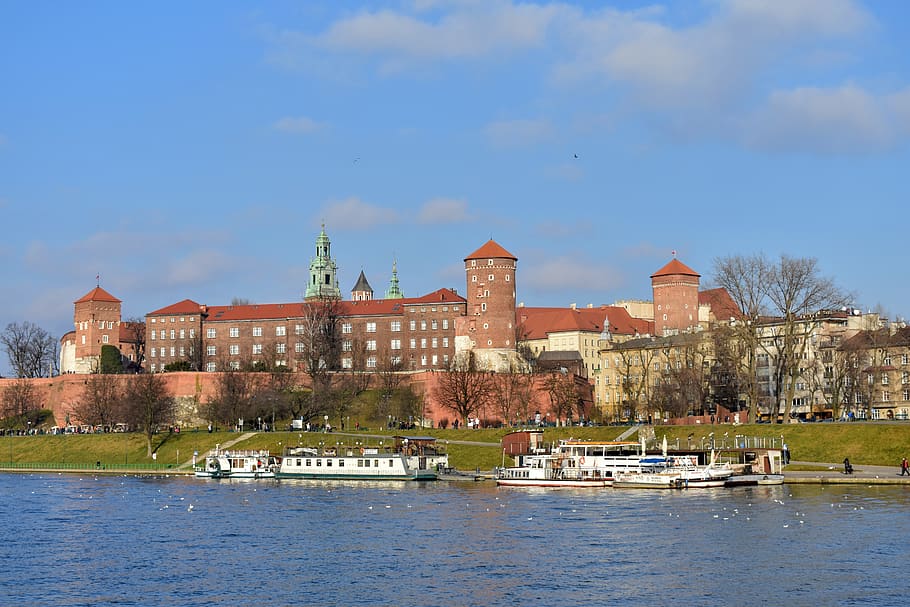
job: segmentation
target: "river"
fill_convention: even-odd
[[[218,481],[189,478],[44,474],[0,474],[1,605],[426,605],[624,605],[888,605],[906,605],[910,516],[910,490],[901,486],[871,487],[806,485],[677,491],[635,490],[551,490],[498,488],[488,482],[385,483]]]

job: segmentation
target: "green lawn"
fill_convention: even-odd
[[[710,432],[714,433],[715,444],[732,446],[736,435],[760,436],[786,440],[793,460],[838,463],[847,457],[856,464],[897,466],[904,455],[910,457],[910,423],[858,423],[766,424],[733,426],[728,424],[688,426],[655,426],[654,431],[659,442],[665,435],[670,446],[698,445],[710,441]],[[157,454],[157,460],[147,457],[145,437],[138,433],[52,436],[0,436],[0,467],[5,461],[17,464],[93,464],[99,461],[103,467],[128,467],[156,465],[165,468],[189,462],[195,450],[201,455],[218,444],[223,445],[242,436],[238,433],[191,431],[156,435],[153,444]],[[435,436],[442,442],[447,441],[451,464],[461,470],[489,470],[504,463],[499,441],[511,429],[453,430],[435,430],[420,429],[413,431],[375,431],[346,435],[335,433],[278,432],[260,433],[232,447],[238,449],[266,449],[278,455],[288,445],[317,446],[321,443],[353,445],[357,443],[378,444],[379,440],[390,441],[394,434]],[[615,440],[626,427],[598,427],[546,428],[544,437],[547,443],[570,437],[597,440]]]

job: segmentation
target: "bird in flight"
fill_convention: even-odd
[[[577,152],[575,155],[574,153],[574,158],[577,159],[578,159],[578,157]]]

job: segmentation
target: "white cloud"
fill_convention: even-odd
[[[554,128],[548,120],[525,120],[498,121],[488,124],[484,130],[489,141],[494,145],[505,147],[518,147],[537,144],[551,139],[554,135]]]
[[[573,255],[532,261],[525,263],[522,269],[522,287],[542,291],[566,291],[603,292],[623,284],[622,273],[601,262],[595,262],[580,256]]]
[[[750,146],[762,149],[778,149],[830,153],[844,153],[874,151],[888,148],[897,142],[889,110],[883,100],[854,85],[847,85],[838,88],[828,89],[807,87],[786,91],[776,91],[770,97],[767,104],[752,116],[744,128],[745,142]]]
[[[393,209],[385,208],[367,203],[356,197],[350,197],[343,200],[329,202],[323,208],[321,217],[323,222],[330,226],[332,230],[367,230],[383,224],[390,224],[398,221],[398,215]]]
[[[425,203],[419,211],[417,221],[422,224],[444,224],[461,223],[469,221],[472,219],[468,212],[468,206],[466,201],[457,199],[441,198],[435,198]]]
[[[547,29],[562,7],[527,4],[516,5],[509,2],[492,1],[481,3],[460,3],[457,9],[432,22],[389,10],[370,12],[366,11],[338,21],[314,40],[317,45],[331,50],[382,56],[398,62],[424,62],[429,60],[475,58],[513,50],[541,47],[546,43]]]
[[[231,271],[233,264],[231,258],[222,252],[214,249],[202,249],[192,251],[181,257],[173,260],[168,264],[168,268],[164,275],[166,281],[169,286],[192,286],[197,287]]]
[[[296,134],[311,134],[325,128],[324,124],[307,117],[302,116],[300,117],[284,117],[278,120],[272,125],[275,130],[287,133]]]

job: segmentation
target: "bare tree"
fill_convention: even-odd
[[[733,298],[742,316],[730,320],[731,338],[739,342],[738,346],[726,348],[727,352],[739,351],[736,378],[749,407],[749,420],[757,420],[760,397],[757,376],[757,362],[760,344],[759,333],[759,324],[765,312],[768,289],[767,279],[771,272],[771,265],[764,255],[759,254],[750,257],[740,256],[733,256],[714,259],[714,280]]]
[[[145,360],[146,344],[146,327],[144,319],[134,317],[127,320],[123,323],[124,328],[132,355],[132,370],[136,370],[142,368]]]
[[[30,322],[26,321],[22,323],[10,323],[0,335],[0,342],[4,347],[7,353],[10,365],[17,377],[24,378],[48,377],[54,374],[58,366],[57,356],[58,350],[57,340],[41,327]]]
[[[235,368],[226,361],[222,361],[215,385],[215,393],[205,405],[204,411],[209,420],[224,424],[238,424],[240,419],[250,419],[253,414],[253,404],[256,398],[258,374]]]
[[[166,380],[163,374],[144,373],[127,376],[124,394],[124,413],[128,423],[140,429],[144,432],[147,442],[147,456],[152,457],[152,438],[160,426],[168,425],[173,422],[176,414],[176,401],[168,390]]]
[[[476,358],[473,351],[469,351],[464,357],[454,357],[450,362],[448,370],[437,374],[439,379],[434,394],[435,398],[440,405],[453,411],[459,419],[465,421],[472,417],[487,403],[493,388],[493,377],[490,373],[478,370]]]
[[[774,404],[772,419],[776,416],[782,395],[785,408],[783,418],[789,419],[797,385],[803,377],[806,357],[814,330],[820,325],[820,311],[840,308],[847,303],[849,297],[838,289],[831,279],[819,275],[818,261],[813,258],[794,258],[783,255],[768,275],[768,298],[775,312],[782,320],[774,337],[778,373],[780,381],[777,385],[779,392]]]
[[[392,414],[391,405],[392,399],[404,379],[404,375],[401,373],[403,366],[401,358],[390,351],[387,351],[378,357],[377,364],[376,375],[378,379],[379,399],[379,406],[378,413],[383,417]]]
[[[498,416],[506,423],[519,419],[524,420],[528,419],[531,411],[536,405],[533,387],[535,376],[528,373],[523,373],[513,368],[509,372],[496,374],[491,391],[490,399],[497,412]]]
[[[331,407],[333,374],[339,367],[342,342],[339,327],[342,310],[342,302],[336,297],[322,297],[304,302],[304,316],[298,320],[298,339],[303,348],[298,361],[298,369],[302,370],[310,379],[310,397],[314,402],[306,409],[328,411]]]
[[[551,410],[557,419],[564,419],[569,420],[575,412],[580,398],[580,394],[576,385],[574,374],[561,370],[548,373],[545,377],[544,383],[551,402]]]
[[[38,411],[43,407],[43,397],[33,384],[25,378],[20,378],[15,381],[7,384],[2,390],[3,416],[10,428],[17,424],[25,425],[24,418],[28,418]]]
[[[82,393],[79,398],[71,407],[71,411],[75,418],[86,424],[106,426],[112,424],[120,416],[123,405],[123,396],[120,383],[117,377],[107,374],[92,374],[85,381]]]

